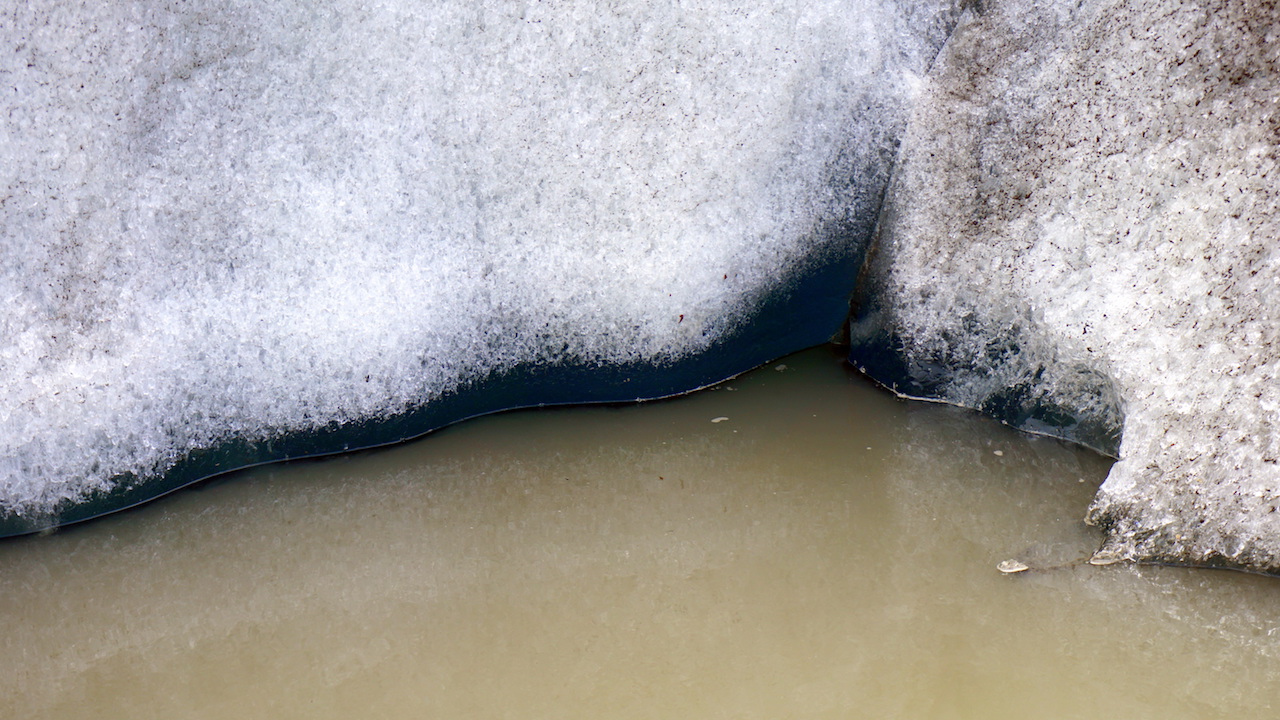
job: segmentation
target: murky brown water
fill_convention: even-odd
[[[817,349],[692,397],[631,407],[520,412],[470,422],[396,449],[244,473],[132,512],[48,536],[0,542],[0,717],[45,718],[1162,718],[1274,717],[1280,692],[1280,581],[1215,571],[1070,565],[1097,541],[1078,521],[1109,463],[1089,453],[1024,435],[953,408],[900,402],[849,374],[830,352]],[[994,566],[1014,555],[1063,569],[1003,577]]]

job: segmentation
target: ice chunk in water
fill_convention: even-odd
[[[1030,429],[1059,433],[1120,454],[1090,516],[1110,529],[1110,539],[1100,556],[1280,570],[1280,440],[1274,428],[1280,403],[1280,205],[1276,179],[1280,176],[1280,9],[1275,6],[1219,1],[1182,5],[1142,0],[996,2],[958,28],[926,81],[909,127],[855,324],[855,361],[902,390],[986,410]]]
[[[0,215],[0,511],[12,517],[55,512],[98,493],[134,488],[126,503],[153,495],[182,462],[207,470],[390,439],[489,408],[579,398],[539,385],[557,377],[528,368],[575,367],[564,386],[603,385],[615,400],[659,390],[628,385],[638,368],[699,367],[660,390],[687,389],[821,339],[838,325],[852,273],[824,271],[853,265],[877,207],[909,99],[955,17],[953,3],[876,0],[740,3],[721,0],[524,3],[448,0],[433,3],[293,2],[78,3],[16,3],[1,22]],[[750,334],[769,302],[807,293],[825,298],[801,333],[776,339]],[[511,395],[470,406],[457,397],[482,391],[495,378],[505,378]],[[419,424],[377,425],[425,407],[447,408]],[[749,349],[702,362],[696,358],[731,341]],[[793,284],[814,277],[832,285],[819,293]]]

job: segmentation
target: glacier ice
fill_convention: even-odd
[[[329,452],[406,437],[471,414],[517,405],[588,399],[618,400],[688,390],[824,339],[838,328],[913,92],[957,15],[956,2],[875,0],[620,2],[457,0],[427,3],[338,0],[98,3],[60,0],[0,8],[0,300],[0,510],[10,531],[29,530],[138,501],[209,473],[280,457]],[[797,319],[793,305],[816,297]]]
[[[1274,3],[1125,0],[991,2],[962,20],[925,80],[910,120],[857,299],[851,359],[898,391],[984,409],[1025,428],[1058,434],[1119,454],[1090,511],[1090,518],[1109,532],[1099,557],[1280,571],[1280,441],[1275,426],[1280,400],[1280,53],[1280,10]]]
[[[840,322],[857,275],[851,359],[898,392],[979,408],[1024,429],[1066,437],[1120,457],[1089,513],[1109,534],[1100,556],[1280,571],[1280,443],[1274,431],[1280,369],[1280,211],[1274,180],[1280,157],[1280,10],[1268,2],[1117,0],[769,0],[746,7],[723,0],[587,2],[185,2],[90,3],[60,0],[0,8],[0,424],[0,534],[27,531],[116,509],[234,466],[392,442],[480,412],[531,404],[654,397],[693,389],[826,338]]]

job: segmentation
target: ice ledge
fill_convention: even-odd
[[[776,289],[760,300],[752,316],[752,322],[718,340],[703,352],[666,362],[638,361],[615,363],[525,363],[492,374],[406,411],[261,438],[243,437],[185,454],[162,474],[142,477],[126,475],[100,490],[39,512],[0,512],[0,537],[35,533],[117,512],[149,501],[202,480],[234,470],[285,460],[323,456],[399,443],[462,420],[504,410],[554,405],[629,402],[681,395],[720,382],[783,355],[827,341],[843,320],[857,255],[847,243],[817,257],[804,270],[778,280]]]

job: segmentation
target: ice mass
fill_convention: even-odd
[[[0,532],[27,533],[117,510],[235,467],[396,442],[476,414],[539,404],[636,400],[688,392],[837,335],[850,341],[850,362],[899,393],[973,407],[1019,427],[1084,443],[1120,458],[1087,514],[1108,533],[1097,557],[1280,571],[1280,441],[1276,440],[1280,270],[1276,177],[1280,150],[1280,8],[1274,2],[767,0],[747,8],[732,2],[335,2],[39,3],[2,9],[0,213]]]

